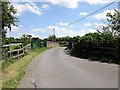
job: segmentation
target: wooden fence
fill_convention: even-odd
[[[29,44],[20,49],[17,49],[10,51],[2,53],[2,60],[7,60],[19,58],[19,57],[24,56],[24,54],[30,50],[31,48],[31,44]]]

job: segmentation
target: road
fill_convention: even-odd
[[[60,47],[58,47],[50,49],[34,58],[29,66],[27,70],[27,73],[23,79],[18,87],[18,88],[22,87],[20,88],[30,87],[30,85],[33,85],[33,87],[40,88],[118,88],[118,65],[112,64],[103,63],[90,61],[86,59],[82,59],[74,57],[68,55],[64,52],[64,48]],[[36,61],[36,64],[32,64],[35,63]],[[34,69],[33,67],[34,65]]]

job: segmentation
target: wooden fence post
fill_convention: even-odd
[[[17,52],[18,58],[16,59],[19,59],[19,49]]]
[[[10,60],[12,57],[12,52],[10,52]]]
[[[24,56],[25,52],[29,51],[31,47],[29,43],[28,45],[27,45],[20,49],[16,49],[11,51],[8,51],[4,53],[1,54],[4,56],[1,56],[6,58],[4,59],[10,59],[15,58],[19,59],[19,57]]]

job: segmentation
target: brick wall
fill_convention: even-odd
[[[60,46],[59,45],[59,43],[57,42],[47,41],[46,45],[47,44],[46,46],[49,48],[56,47]]]

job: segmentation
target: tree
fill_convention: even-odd
[[[0,2],[2,5],[2,29],[5,29],[5,27],[9,28],[9,30],[11,30],[11,26],[14,25],[16,25],[17,19],[17,18],[13,16],[13,15],[17,13],[16,9],[12,6],[14,5],[10,5],[10,2]]]
[[[107,15],[105,15],[109,18],[107,19],[109,23],[109,26],[108,24],[109,28],[110,30],[111,28],[113,35],[117,35],[115,34],[120,35],[120,11],[118,10],[113,10],[115,11],[113,15],[111,13],[107,13]]]
[[[22,42],[23,42],[23,46],[24,46],[30,43],[31,41],[31,37],[30,39],[31,35],[29,35],[23,34],[21,38]]]
[[[6,35],[5,35],[7,32],[7,30],[5,30],[6,28],[11,31],[12,24],[13,26],[17,26],[16,23],[17,22],[18,22],[17,18],[13,15],[17,13],[17,10],[13,7],[14,6],[9,3],[11,2],[4,2],[0,1],[0,6],[1,10],[0,13],[0,17],[2,17],[2,21],[1,19],[2,24],[2,28],[0,30],[2,33],[2,37],[3,39],[1,40],[5,40],[1,42],[3,42],[4,45],[5,41]]]
[[[113,35],[111,36],[114,36],[119,35],[120,37],[120,11],[115,9],[114,12],[114,14],[110,13],[112,12],[107,13],[107,16],[106,14],[108,23],[107,25],[103,25],[99,26],[99,30],[101,30],[106,33],[111,34]]]
[[[56,40],[56,36],[54,35],[50,35],[52,36],[49,36],[47,40],[55,42]]]
[[[14,37],[5,38],[8,40],[8,45],[10,43],[14,43],[15,41]]]

